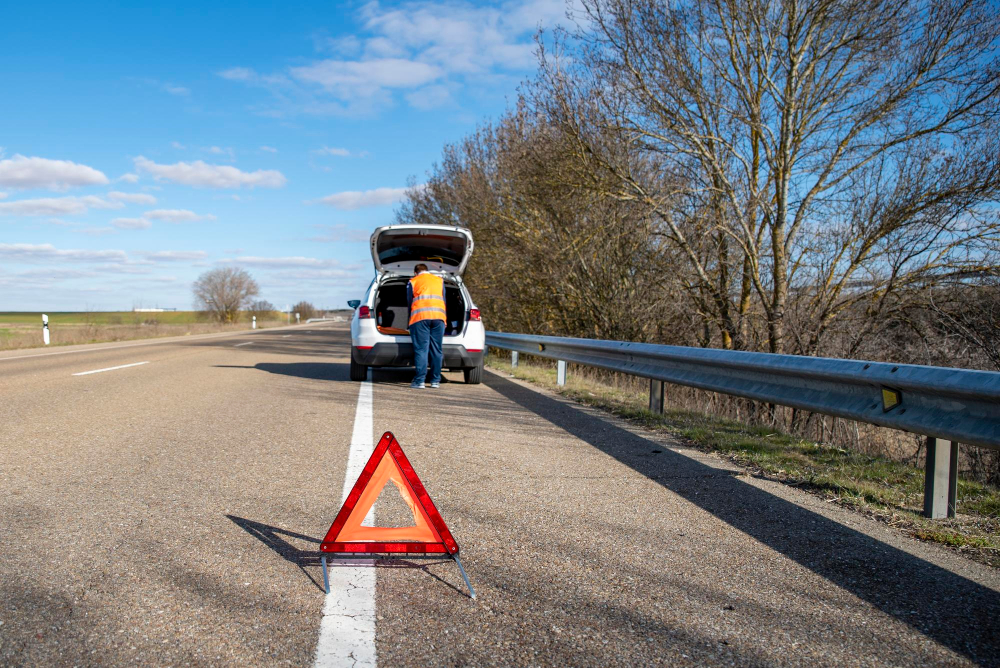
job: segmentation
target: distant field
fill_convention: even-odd
[[[149,321],[156,321],[162,324],[185,324],[208,321],[205,315],[196,311],[172,311],[168,312],[143,313],[127,312],[48,312],[50,326],[54,324],[95,325],[116,325],[141,323]],[[41,312],[0,312],[0,324],[35,325],[41,326]]]
[[[213,321],[203,313],[194,311],[174,311],[170,312],[48,312],[51,344],[55,346],[209,333],[238,331],[250,328],[250,317],[245,317],[238,323],[222,324]],[[42,312],[0,312],[0,350],[42,347]],[[258,320],[258,328],[286,325],[286,315],[275,312]]]

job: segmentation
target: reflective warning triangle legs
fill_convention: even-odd
[[[327,554],[411,554],[430,555],[439,554],[454,559],[469,590],[472,598],[476,597],[458,557],[459,547],[392,433],[386,432],[379,442],[321,544],[322,559],[325,589],[329,592],[327,565]],[[390,480],[396,487],[412,512],[414,524],[409,527],[368,527],[361,524],[384,487]]]

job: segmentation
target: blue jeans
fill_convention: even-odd
[[[414,349],[414,360],[416,372],[412,382],[417,385],[427,382],[432,383],[440,383],[441,377],[441,369],[443,357],[442,346],[445,324],[442,320],[422,320],[408,326]]]

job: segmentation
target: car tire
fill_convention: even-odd
[[[350,379],[353,381],[363,381],[367,379],[368,373],[368,367],[365,365],[359,364],[355,362],[352,355],[350,362]]]
[[[463,369],[464,378],[465,384],[482,384],[483,364],[481,363],[477,366]]]

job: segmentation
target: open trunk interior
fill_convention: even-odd
[[[379,288],[375,298],[375,314],[378,331],[384,334],[395,335],[408,335],[407,278],[387,282]],[[455,336],[461,334],[465,327],[466,307],[462,293],[457,285],[445,279],[445,298],[447,314],[445,329],[445,336]]]

